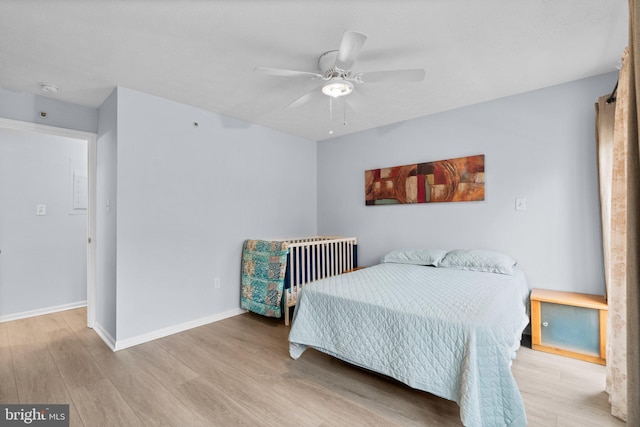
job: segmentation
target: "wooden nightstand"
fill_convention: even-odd
[[[360,270],[365,268],[367,267],[355,267],[351,269],[349,269],[344,271],[343,274],[344,274]]]
[[[606,361],[606,337],[608,306],[603,296],[539,289],[533,289],[530,296],[531,306],[531,319],[532,345],[533,349],[605,365]]]

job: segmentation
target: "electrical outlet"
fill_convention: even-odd
[[[215,277],[214,280],[214,287],[215,289],[219,289],[221,286],[220,279],[219,277]]]
[[[526,211],[527,209],[527,199],[525,198],[516,198],[515,203],[515,209],[518,211]]]
[[[39,216],[45,216],[46,214],[46,205],[37,205],[36,208],[36,215]]]

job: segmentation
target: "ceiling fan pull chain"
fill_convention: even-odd
[[[332,120],[333,114],[333,98],[331,97],[329,97],[329,120],[331,125],[333,122],[333,118]]]
[[[343,99],[343,103],[342,101],[343,107],[343,126],[345,126],[347,125],[346,112],[346,100]]]
[[[329,134],[331,135],[333,134],[333,130],[331,129],[333,120],[332,119],[332,105],[333,97],[328,97],[329,99],[329,119],[330,129]]]

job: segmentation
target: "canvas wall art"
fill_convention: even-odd
[[[383,168],[365,171],[365,195],[366,205],[376,205],[445,202],[480,201],[484,200],[485,190],[485,178],[484,155],[473,156],[408,165]]]

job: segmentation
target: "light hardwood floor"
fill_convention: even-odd
[[[282,322],[248,313],[114,353],[86,325],[86,309],[78,309],[0,324],[0,403],[69,403],[72,426],[338,426],[461,426],[457,404],[408,387],[388,378],[359,369],[311,349],[295,362],[288,356],[287,329]],[[530,426],[622,426],[626,424],[610,416],[604,386],[605,372],[602,366],[535,351],[522,347],[514,363],[513,370],[524,400]]]

